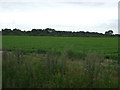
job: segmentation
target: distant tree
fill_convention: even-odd
[[[12,30],[10,29],[4,28],[6,29],[2,29],[2,35],[11,35],[12,34]]]
[[[29,33],[32,35],[33,35],[37,36],[39,35],[44,31],[42,29],[31,29],[33,30]]]
[[[111,30],[107,31],[106,30],[105,35],[113,35],[113,31]]]
[[[47,28],[43,30],[45,30],[45,31],[50,33],[55,32],[55,29]]]
[[[6,29],[2,29],[2,35],[23,35],[38,36],[73,36],[77,37],[75,36],[80,37],[87,37],[85,36],[90,37],[95,37],[108,36],[120,36],[120,35],[114,35],[116,34],[113,35],[113,31],[111,30],[106,31],[105,34],[96,32],[92,32],[86,31],[87,32],[83,31],[73,31],[75,32],[69,31],[57,31],[54,29],[49,28],[43,29],[33,29],[30,31],[24,31],[26,30],[22,31],[20,29],[16,29],[16,28],[12,30],[10,29],[4,28]]]
[[[13,29],[14,36],[15,35],[23,35],[23,32],[19,29],[15,29],[17,28]]]

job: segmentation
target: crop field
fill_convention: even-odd
[[[118,51],[118,38],[112,37],[97,37],[99,38],[91,37],[58,37],[42,36],[3,36],[2,39],[3,50],[5,49],[9,50],[13,50],[20,49],[26,51],[30,51],[43,52],[53,50],[57,52],[61,52],[65,50],[63,49],[70,48],[73,52],[77,53],[84,52],[93,52],[102,53],[106,55],[107,56],[113,57],[113,58],[117,57]]]
[[[120,69],[118,61],[118,38],[116,37],[63,37],[41,36],[3,36],[2,39],[2,47],[3,51],[2,64],[2,87],[5,88],[119,88],[120,86],[119,81],[120,83],[119,75],[120,71],[118,70]]]

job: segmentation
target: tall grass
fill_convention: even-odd
[[[33,53],[25,53],[19,50],[15,52],[4,52],[3,55],[3,88],[97,88],[116,88],[119,86],[118,81],[119,76],[118,75],[118,63],[112,60],[106,60],[103,56],[103,55],[96,53],[79,53],[79,55],[75,53],[70,49],[66,49],[63,53],[57,53],[53,50],[50,51],[45,54]]]

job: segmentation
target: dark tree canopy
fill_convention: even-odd
[[[111,30],[107,31],[104,33],[107,35],[112,35],[113,33],[113,31]]]
[[[37,36],[65,36],[80,37],[85,37],[83,36],[88,37],[94,37],[107,36],[120,36],[118,34],[114,35],[113,35],[113,31],[111,30],[106,31],[105,34],[100,33],[96,32],[92,32],[86,31],[88,32],[83,31],[79,31],[75,32],[74,30],[74,32],[70,31],[57,31],[54,29],[49,28],[43,29],[33,29],[30,31],[21,31],[20,29],[16,29],[16,28],[12,30],[10,29],[4,28],[6,29],[2,29],[2,35],[22,35]]]

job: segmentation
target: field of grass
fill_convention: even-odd
[[[3,52],[2,65],[2,87],[5,88],[116,88],[120,87],[119,80],[119,69],[120,69],[117,58],[118,50],[118,39],[113,37],[101,37],[97,38],[91,37],[60,37],[40,36],[3,36],[2,38],[2,42],[3,50],[6,50]]]
[[[99,38],[91,37],[58,37],[42,36],[3,36],[2,39],[3,50],[5,49],[9,50],[13,50],[20,49],[26,51],[32,51],[30,52],[34,51],[42,53],[44,53],[44,52],[52,50],[52,49],[57,52],[61,52],[64,51],[65,48],[71,48],[73,52],[77,53],[86,52],[84,53],[89,52],[96,52],[105,54],[107,56],[114,58],[116,58],[118,53],[118,38],[112,37],[97,37]]]

